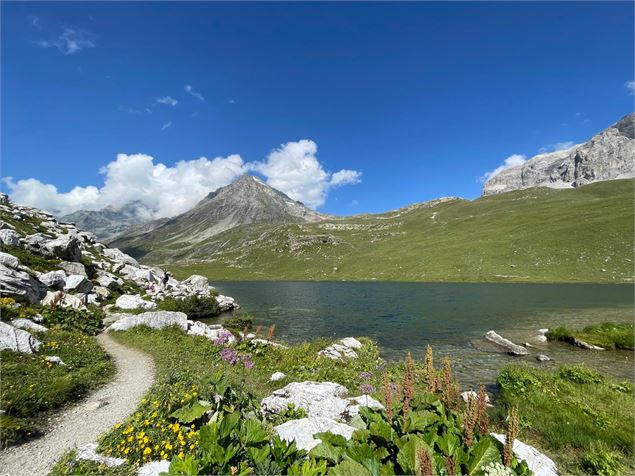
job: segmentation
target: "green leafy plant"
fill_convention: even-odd
[[[103,327],[103,311],[98,308],[91,308],[88,310],[78,310],[70,308],[54,307],[44,307],[41,312],[44,321],[44,325],[57,327],[64,330],[76,330],[89,335],[96,335]]]
[[[190,295],[188,297],[180,299],[169,297],[159,302],[158,306],[159,310],[184,312],[190,319],[200,319],[214,317],[220,314],[220,309],[218,303],[213,295],[202,297],[194,295]]]

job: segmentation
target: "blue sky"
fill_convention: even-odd
[[[633,2],[351,3],[98,3],[2,3],[2,177],[12,177],[13,191],[23,202],[52,209],[98,208],[111,201],[140,198],[162,214],[176,213],[209,189],[223,184],[245,170],[261,173],[272,184],[328,213],[345,214],[382,211],[447,195],[477,198],[482,186],[479,178],[514,154],[531,156],[558,143],[581,142],[633,110],[633,96],[626,83],[633,80]],[[158,193],[171,205],[153,199]]]

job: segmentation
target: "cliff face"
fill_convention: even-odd
[[[527,188],[541,186],[553,188],[562,188],[577,187],[599,181],[635,177],[635,114],[630,114],[595,136],[587,142],[562,151],[537,155],[521,165],[507,169],[490,178],[484,185],[483,195],[489,195]]]

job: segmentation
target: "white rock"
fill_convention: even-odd
[[[116,248],[106,248],[102,251],[104,255],[117,263],[122,263],[131,265],[135,267],[139,267],[139,263],[135,259]]]
[[[47,292],[46,297],[39,302],[45,306],[49,306],[56,305],[65,308],[72,308],[80,310],[86,309],[81,299],[69,294],[60,291],[58,292]]]
[[[548,356],[544,354],[539,354],[536,356],[536,360],[537,360],[540,362],[545,362],[553,360]]]
[[[355,338],[351,337],[347,337],[340,340],[341,344],[349,348],[355,349],[359,349],[363,347],[363,345],[360,341]]]
[[[20,318],[10,321],[11,325],[17,328],[29,331],[42,332],[47,332],[48,330],[47,328],[32,321],[28,319],[23,318]]]
[[[478,397],[478,395],[476,391],[470,390],[471,391],[466,391],[461,393],[461,398],[462,396],[463,401],[467,403],[470,398],[473,398],[475,401]],[[489,395],[486,393],[485,401],[487,406],[491,408]]]
[[[72,275],[80,275],[88,277],[85,266],[81,263],[77,262],[63,261],[57,265],[69,274]]]
[[[14,269],[0,263],[0,294],[4,297],[12,297],[19,301],[25,301],[31,303],[38,303],[46,294],[47,290],[47,286],[26,272]]]
[[[11,229],[2,229],[0,232],[0,242],[5,245],[12,246],[19,246],[20,242],[20,235],[15,231]]]
[[[97,462],[103,464],[109,468],[116,467],[123,465],[126,461],[125,459],[105,456],[100,454],[96,452],[98,445],[94,443],[90,443],[76,449],[76,458],[79,460],[85,460]]]
[[[221,295],[216,296],[216,300],[222,313],[223,312],[229,311],[235,308],[240,308],[236,303],[234,298],[227,296]]]
[[[69,234],[60,236],[53,240],[44,243],[45,248],[59,258],[73,262],[81,262],[82,254],[78,239],[70,233]]]
[[[573,343],[574,346],[589,350],[604,350],[604,348],[591,344],[576,338],[574,338]]]
[[[62,270],[59,270],[41,274],[38,278],[39,280],[50,288],[61,290],[64,286],[66,281],[66,273]]]
[[[529,468],[535,476],[557,476],[558,472],[557,468],[553,460],[540,452],[535,448],[516,439],[513,445],[513,451],[518,459],[526,461]],[[503,444],[505,443],[505,434],[489,433],[491,435]]]
[[[347,399],[349,403],[345,411],[345,415],[348,419],[358,414],[360,408],[364,407],[380,409],[384,409],[384,406],[378,401],[368,395],[362,395],[357,397],[350,397]]]
[[[123,295],[117,298],[115,305],[121,309],[152,309],[156,308],[156,304],[154,302],[148,301],[143,300],[139,295]]]
[[[0,322],[0,350],[10,350],[16,352],[29,353],[34,353],[41,347],[41,342],[34,337],[28,332],[14,327],[1,321]]]
[[[153,461],[145,464],[138,469],[136,476],[158,476],[162,473],[166,473],[169,471],[170,461],[164,460],[159,461]]]
[[[516,355],[527,355],[529,353],[525,347],[516,344],[509,340],[504,338],[491,329],[485,334],[485,338],[489,341],[494,343],[506,349],[509,354]]]
[[[195,290],[205,293],[209,292],[209,283],[208,278],[200,275],[192,275],[180,283]]]
[[[97,275],[97,279],[96,280],[99,285],[103,287],[107,288],[111,290],[115,290],[121,287],[125,283],[120,278],[113,274],[105,271],[99,271]]]
[[[52,362],[51,363],[63,366],[67,366],[67,364],[65,364],[59,356],[46,356],[44,357],[48,362]]]
[[[283,372],[279,372],[279,371],[272,374],[269,380],[273,382],[275,382],[283,379],[287,376]]]
[[[20,260],[16,257],[8,253],[2,252],[0,252],[0,264],[2,264],[10,268],[14,269],[18,269],[20,265]]]
[[[64,291],[75,291],[81,293],[86,293],[91,291],[93,287],[92,282],[85,277],[85,276],[74,274],[67,277],[65,283],[64,287]]]
[[[111,297],[112,293],[107,287],[99,286],[95,286],[92,291],[94,292],[98,300],[106,300]]]
[[[203,336],[212,341],[218,339],[222,335],[226,335],[227,339],[227,343],[235,343],[237,340],[231,332],[224,328],[220,326],[209,326],[199,321],[188,321],[189,329],[188,327],[187,333],[188,335],[197,336]]]
[[[107,331],[116,331],[127,330],[134,327],[141,326],[145,326],[156,329],[160,329],[173,326],[178,327],[184,331],[188,330],[188,322],[186,314],[181,312],[163,311],[157,311],[155,312],[148,312],[137,315],[126,315],[108,327]]]
[[[322,382],[306,381],[304,382],[293,382],[280,389],[273,392],[270,396],[263,399],[261,405],[263,411],[270,414],[279,414],[285,411],[290,404],[303,409],[309,417],[320,417],[334,419],[346,417],[348,408],[352,403],[344,397],[349,393],[344,386],[331,382]]]
[[[280,438],[288,442],[295,441],[298,448],[308,451],[319,444],[321,441],[313,436],[318,433],[328,432],[345,437],[346,439],[350,439],[356,429],[353,427],[328,418],[320,417],[311,417],[294,420],[290,420],[273,428]]]

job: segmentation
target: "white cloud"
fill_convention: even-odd
[[[59,215],[70,213],[77,210],[98,210],[110,205],[120,207],[133,200],[139,200],[154,212],[153,218],[169,217],[187,211],[210,192],[230,183],[236,178],[246,172],[245,164],[239,155],[209,159],[202,157],[196,160],[178,162],[172,168],[160,163],[155,164],[153,157],[143,154],[118,154],[116,160],[103,167],[99,172],[105,175],[103,187],[99,188],[93,186],[73,188],[70,192],[60,193],[54,185],[45,184],[33,178],[15,181],[10,177],[4,179],[10,191],[11,198],[14,202],[43,209]]]
[[[289,142],[272,151],[264,162],[256,162],[248,164],[249,168],[258,172],[267,177],[267,184],[283,192],[293,199],[298,200],[313,208],[317,208],[324,204],[329,190],[334,187],[360,182],[361,172],[349,170],[341,170],[333,174],[325,171],[322,165],[317,159],[317,144],[310,140],[301,140],[296,142]]]
[[[487,172],[481,176],[480,181],[484,182],[490,179],[498,174],[504,170],[521,165],[526,161],[526,156],[521,154],[513,154],[505,159],[502,164],[495,169],[489,172]]]
[[[165,130],[172,126],[172,122],[170,121],[168,121],[168,122],[162,125],[161,130]]]
[[[576,144],[572,141],[565,141],[563,142],[558,142],[553,144],[549,144],[540,148],[538,153],[556,152],[566,150],[572,148]]]
[[[191,85],[186,85],[184,88],[186,92],[187,92],[193,97],[197,99],[202,102],[205,102],[205,98],[198,92],[194,91]]]
[[[50,48],[55,47],[61,52],[66,55],[72,55],[85,49],[95,47],[94,39],[94,35],[83,30],[68,28],[64,28],[63,33],[56,39],[52,41],[42,40],[36,41],[35,44],[43,48]]]
[[[209,193],[232,182],[241,175],[250,171],[257,171],[265,176],[268,184],[282,191],[294,199],[299,200],[310,206],[317,207],[323,204],[330,188],[359,182],[361,173],[350,170],[341,170],[333,174],[326,172],[316,158],[317,146],[312,140],[302,140],[297,142],[290,142],[271,152],[264,162],[244,162],[238,154],[210,159],[203,157],[195,160],[181,161],[170,167],[160,163],[155,163],[153,157],[143,154],[118,154],[116,158],[98,171],[104,176],[103,186],[74,187],[70,192],[60,192],[53,184],[46,184],[34,178],[18,180],[8,177],[3,179],[14,202],[43,209],[58,215],[63,215],[79,210],[98,210],[108,206],[120,207],[131,201],[140,201],[146,206],[154,218],[170,217],[189,210]]]
[[[175,106],[178,104],[178,100],[175,99],[170,96],[163,96],[165,97],[160,97],[155,99],[155,104],[161,104],[166,105]]]
[[[635,80],[631,81],[629,81],[625,82],[625,86],[629,91],[629,95],[635,95]]]
[[[232,104],[236,104],[236,100],[232,99],[229,99],[228,103],[234,105]]]

